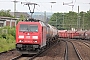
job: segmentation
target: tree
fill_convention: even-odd
[[[54,13],[51,17],[49,23],[50,24],[58,28],[58,27],[62,27],[62,20],[63,22],[62,14],[64,13]]]
[[[59,29],[69,29],[74,28],[78,29],[79,28],[84,29],[82,28],[86,29],[90,29],[89,25],[90,27],[90,11],[85,12],[81,11],[79,14],[75,12],[69,11],[69,13],[54,13],[51,17],[49,21],[49,24],[53,25]],[[64,24],[63,23],[64,20]],[[64,27],[62,26],[64,25]],[[63,14],[64,14],[64,15],[63,16]]]
[[[18,24],[18,22],[23,20],[23,21],[27,18],[23,15],[20,15],[20,17],[17,21]]]
[[[13,16],[10,15],[10,11],[12,10],[1,10],[0,12],[0,16],[11,17]]]

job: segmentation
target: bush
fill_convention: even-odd
[[[11,28],[8,26],[6,27],[0,28],[0,34],[1,32],[0,39],[0,52],[1,52],[13,49],[15,48],[15,27]]]
[[[7,35],[6,37],[6,34],[2,34],[1,37],[6,39]]]

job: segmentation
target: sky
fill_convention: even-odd
[[[87,11],[90,9],[90,3],[89,5],[90,1],[90,0],[18,0],[16,1],[20,1],[16,4],[16,11],[19,12],[29,12],[29,10],[28,6],[27,6],[23,4],[20,3],[23,2],[27,2],[36,3],[39,5],[36,5],[35,10],[35,12],[45,12],[43,11],[50,12],[63,12],[61,13],[66,12],[72,11],[72,6],[70,5],[74,5],[73,10],[74,12],[78,12],[78,7],[79,5],[79,10],[82,11],[86,12]],[[14,4],[15,3],[11,2],[15,0],[0,0],[0,10],[3,10],[1,9],[6,10],[10,9],[12,13],[13,11],[14,13]],[[63,1],[65,3],[69,3],[68,5],[63,5]],[[51,2],[57,2],[55,3],[49,3]],[[72,2],[73,1],[73,3],[71,3],[69,2]],[[52,7],[51,8],[51,6],[52,6]]]

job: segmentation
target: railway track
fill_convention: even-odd
[[[90,41],[82,40],[68,40],[71,41],[73,43],[77,50],[79,54],[83,60],[90,60]]]
[[[80,55],[74,45],[71,41],[67,41],[63,40],[65,43],[66,41],[66,46],[65,51],[64,60],[82,60],[81,56]]]
[[[47,49],[43,50],[42,51],[35,55],[30,55],[26,56],[25,54],[25,56],[21,55],[13,58],[9,60],[32,60],[39,56],[39,55],[44,54],[42,53],[48,50],[57,44],[57,42],[52,46],[48,47]]]
[[[73,44],[74,42],[76,46],[77,46],[79,53],[82,57],[83,60],[90,60],[90,55],[89,57],[90,53],[90,44],[89,44],[84,41],[75,41],[75,43],[73,40]]]
[[[32,60],[38,56],[38,54],[34,55],[27,55],[23,56],[23,55],[18,56],[11,59],[9,60]]]
[[[49,48],[51,49],[49,49],[42,54],[40,55],[36,58],[33,60],[64,60],[64,56],[65,46],[65,42],[61,41],[58,42],[58,43],[51,47]],[[60,48],[63,47],[62,49]]]
[[[41,52],[35,55],[22,55],[15,57],[9,60],[32,60],[45,51],[41,51]]]
[[[9,60],[32,60],[42,53],[45,51],[43,51],[35,55],[22,55],[15,57]]]
[[[89,42],[86,42],[82,40],[70,40],[64,39],[66,40],[62,39],[61,38],[60,42],[54,44],[49,47],[45,50],[44,50],[36,55],[18,55],[20,56],[16,55],[17,57],[14,56],[14,59],[12,56],[12,59],[7,59],[10,60],[90,60],[90,55],[89,57],[90,53],[89,50],[90,52],[90,47],[89,49],[90,45]],[[0,60],[4,60],[2,59],[0,59]]]
[[[73,43],[70,41],[69,41],[72,45],[74,49],[75,53],[78,58],[75,60],[83,60],[80,55],[78,51],[75,47]]]
[[[79,42],[81,42],[86,45],[86,46],[90,48],[90,44],[89,41],[84,41],[86,40],[82,41]]]
[[[90,48],[90,41],[82,40],[78,41],[79,42],[83,43],[83,44],[89,48]],[[75,41],[77,41],[76,39]]]

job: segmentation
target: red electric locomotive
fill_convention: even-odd
[[[39,50],[40,51],[42,48],[46,47],[46,45],[50,45],[49,44],[51,40],[50,41],[51,35],[50,37],[51,32],[50,31],[50,27],[46,25],[46,24],[39,20],[29,19],[29,22],[28,20],[26,21],[22,21],[17,24],[16,29],[16,49],[23,54],[37,54]]]

